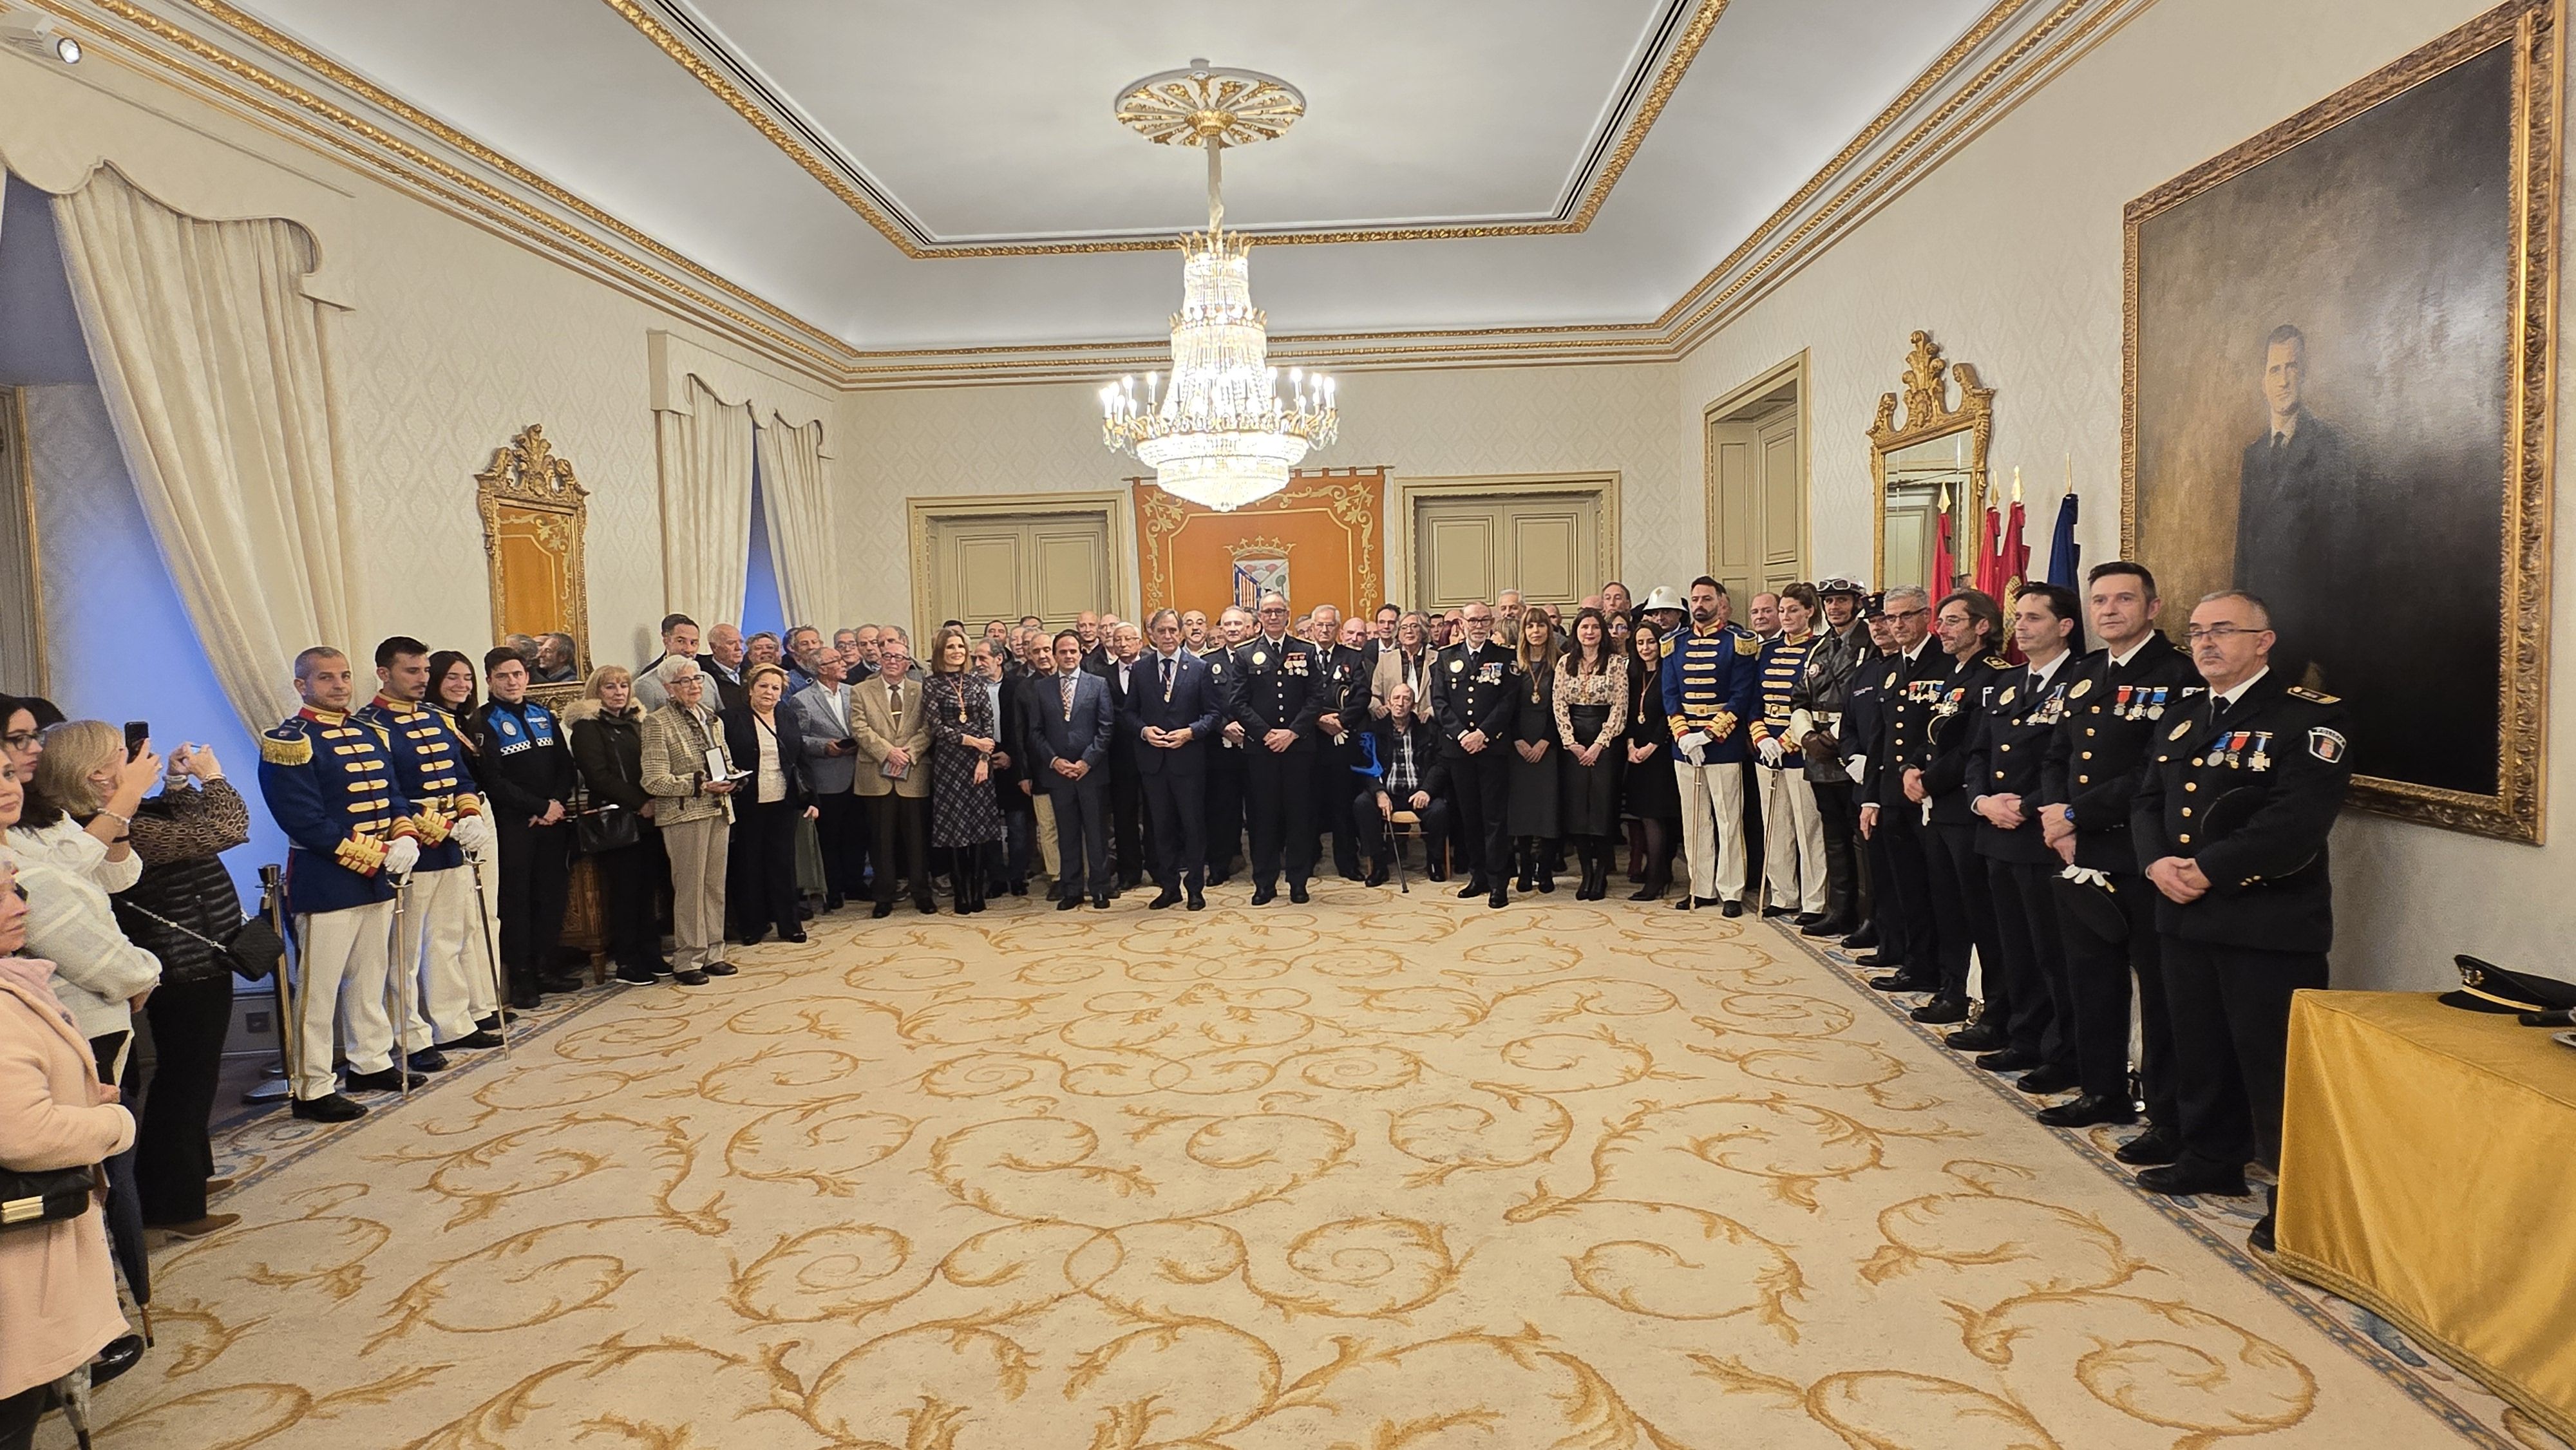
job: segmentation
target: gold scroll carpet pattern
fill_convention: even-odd
[[[1510,910],[1328,884],[1308,909],[1058,912],[1013,900],[978,918],[829,919],[806,946],[753,948],[718,986],[600,991],[402,1104],[326,1134],[265,1118],[223,1148],[249,1176],[222,1204],[243,1222],[157,1258],[157,1349],[99,1399],[106,1446],[531,1447],[1242,1450],[1494,1447],[2344,1447],[2512,1443],[2371,1367],[2278,1290],[2102,1171],[2086,1146],[2047,1131],[1835,970],[1756,922],[1556,898]]]

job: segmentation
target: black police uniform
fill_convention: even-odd
[[[1434,720],[1440,730],[1443,755],[1456,796],[1457,842],[1464,851],[1474,853],[1470,882],[1460,893],[1461,898],[1487,892],[1503,896],[1510,871],[1511,847],[1508,816],[1510,747],[1507,738],[1515,710],[1512,649],[1490,638],[1480,650],[1461,642],[1442,650],[1433,668]],[[1458,742],[1473,732],[1484,734],[1484,749],[1471,754]]]
[[[1985,712],[1968,760],[1966,793],[1971,799],[2010,794],[2021,798],[2022,824],[2008,831],[1979,816],[1974,835],[1974,851],[1982,860],[1995,918],[1996,956],[1986,959],[1989,981],[1989,1021],[1998,1021],[2008,1047],[2037,1060],[2045,1076],[2024,1082],[2027,1091],[2057,1090],[2077,1084],[2071,991],[2052,883],[2062,864],[2045,841],[2040,809],[2046,753],[2063,715],[2078,661],[2062,654],[2043,678],[2030,663],[2008,669]],[[1992,981],[2005,980],[2009,1017],[1993,1016]]]
[[[1233,873],[1243,845],[1245,833],[1245,792],[1251,740],[1239,744],[1227,741],[1221,727],[1237,721],[1235,689],[1240,677],[1230,647],[1214,646],[1200,655],[1210,665],[1211,685],[1219,701],[1219,730],[1209,738],[1205,798],[1205,885],[1223,885]]]
[[[1973,656],[1961,662],[1942,654],[1929,675],[1919,668],[1906,687],[1910,703],[1921,710],[1927,745],[1916,754],[1932,809],[1923,840],[1940,943],[1936,992],[1946,1015],[1966,1004],[1971,947],[1981,962],[1996,963],[2000,951],[1991,892],[1974,843],[1978,819],[1971,813],[1968,768],[1971,746],[1982,730],[1982,718],[2011,665],[1999,656]],[[2010,1023],[2011,980],[2000,972],[1987,971],[1982,981],[1987,1019]],[[1901,777],[1893,794],[1902,801]]]
[[[1884,823],[1867,839],[1857,839],[1859,805],[1870,800],[1877,767],[1884,755],[1886,726],[1885,677],[1895,656],[1884,653],[1865,640],[1865,652],[1848,677],[1841,718],[1835,730],[1839,766],[1851,783],[1844,797],[1851,814],[1855,863],[1860,879],[1853,916],[1843,924],[1847,935],[1865,928],[1870,934],[1869,947],[1885,952],[1885,960],[1902,962],[1905,937],[1897,922],[1897,894],[1890,882],[1892,868],[1887,858],[1890,834]],[[1846,767],[1854,758],[1862,761],[1862,774],[1853,778]]]
[[[2204,687],[2189,657],[2160,633],[2151,632],[2123,663],[2099,649],[2080,663],[2068,688],[2066,710],[2050,742],[2040,797],[2042,805],[2064,805],[2076,831],[2075,866],[2104,873],[2126,929],[2117,936],[2096,927],[2079,911],[2062,911],[2080,1091],[2087,1097],[2127,1098],[2131,975],[2135,975],[2142,1046],[2138,1077],[2151,1127],[2177,1132],[2172,1038],[2154,910],[2157,891],[2144,880],[2130,836],[2130,812],[2146,757],[2187,710],[2197,708]],[[2060,894],[2097,888],[2060,884]]]
[[[1883,930],[1878,955],[1896,969],[1896,984],[1931,991],[1939,985],[1941,911],[1936,911],[1929,869],[1931,832],[1903,790],[1903,772],[1929,762],[1931,704],[1912,687],[1917,680],[1939,680],[1951,662],[1927,636],[1911,658],[1900,651],[1864,668],[1861,684],[1871,686],[1880,723],[1860,788],[1861,802],[1879,810],[1873,840],[1882,844],[1892,935]]]
[[[1379,822],[1357,823],[1351,808],[1361,779],[1353,769],[1363,759],[1360,741],[1370,723],[1371,678],[1364,651],[1351,646],[1317,646],[1325,699],[1323,713],[1338,714],[1342,729],[1339,742],[1319,734],[1317,774],[1319,829],[1333,835],[1335,869],[1346,879],[1360,879],[1363,849],[1378,832]]]
[[[1812,721],[1809,739],[1822,737],[1820,750],[1808,750],[1808,740],[1789,740],[1790,749],[1806,754],[1802,769],[1817,800],[1823,837],[1827,887],[1827,919],[1809,930],[1812,935],[1841,935],[1857,929],[1871,915],[1866,870],[1856,846],[1853,785],[1835,743],[1844,738],[1852,688],[1876,658],[1864,623],[1856,619],[1845,630],[1820,633],[1790,694],[1790,709],[1807,711]]]
[[[2174,1036],[2181,1156],[2167,1173],[2173,1182],[2224,1181],[2250,1160],[2278,1167],[2286,1038],[2291,996],[2297,989],[2326,987],[2333,923],[2327,836],[2344,800],[2350,774],[2345,706],[2333,696],[2294,686],[2276,671],[2255,679],[2232,704],[2205,693],[2177,715],[2170,711],[2132,803],[2131,835],[2141,871],[2168,856],[2192,860],[2210,880],[2206,893],[2188,904],[2158,894],[2155,911]]]
[[[1234,677],[1228,701],[1246,734],[1245,800],[1256,900],[1266,900],[1275,889],[1284,864],[1293,895],[1302,892],[1311,874],[1316,854],[1316,719],[1327,706],[1324,674],[1315,646],[1293,637],[1270,638],[1257,634],[1233,651],[1228,672]],[[1274,728],[1294,731],[1296,741],[1284,752],[1273,751],[1263,739]]]
[[[569,803],[578,780],[568,741],[552,711],[532,701],[509,702],[487,700],[480,712],[488,743],[479,776],[486,789],[498,844],[498,912],[502,958],[515,1006],[535,1006],[539,990],[570,991],[585,985],[577,973],[566,972],[560,960],[560,938],[567,902],[574,828],[569,816],[548,827],[530,824],[552,802]]]

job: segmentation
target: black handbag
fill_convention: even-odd
[[[580,853],[595,855],[637,845],[641,839],[641,822],[636,812],[609,803],[593,807],[585,800],[573,814],[576,844]]]
[[[59,1169],[28,1172],[0,1168],[0,1230],[72,1220],[85,1213],[106,1181],[100,1164]]]
[[[236,975],[252,981],[264,980],[273,974],[285,954],[284,942],[265,916],[245,917],[224,940],[211,937],[128,901],[119,901],[121,907],[210,948]]]

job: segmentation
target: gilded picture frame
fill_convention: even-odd
[[[1872,585],[1881,589],[1888,586],[1887,525],[1890,457],[1916,445],[1965,434],[1964,466],[1969,482],[1963,496],[1952,501],[1950,515],[1960,523],[1953,536],[1954,558],[1972,560],[1974,527],[1983,517],[1990,494],[1989,459],[1995,390],[1983,384],[1973,364],[1948,361],[1927,330],[1911,331],[1901,393],[1883,393],[1868,433],[1872,473]],[[1922,581],[1936,601],[1957,585],[1954,581]],[[1958,401],[1950,402],[1954,382]]]
[[[2561,0],[2511,0],[2131,202],[2125,210],[2121,550],[2158,570],[2171,632],[2202,591],[2249,587],[2273,605],[2276,662],[2346,702],[2353,715],[2353,805],[2407,821],[2538,845],[2544,835],[2563,30]]]
[[[484,532],[493,640],[496,644],[512,634],[568,633],[574,642],[574,681],[532,684],[530,696],[557,708],[577,697],[590,667],[585,554],[587,492],[569,459],[556,455],[540,424],[530,423],[496,452],[490,467],[476,475],[477,505]]]

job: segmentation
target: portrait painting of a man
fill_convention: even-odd
[[[2527,349],[2534,346],[2526,279],[2547,274],[2547,237],[2535,238],[2523,200],[2530,140],[2521,95],[2537,78],[2513,24],[2510,5],[2130,205],[2128,444],[2123,549],[2155,568],[2171,601],[2234,586],[2264,599],[2278,638],[2271,667],[2348,702],[2358,802],[2502,835],[2537,832],[2536,782],[2517,779],[2516,745],[2539,709],[2535,682],[2513,669],[2528,567],[2547,567],[2508,548],[2520,510],[2545,497],[2547,460],[2521,447],[2536,410]]]

